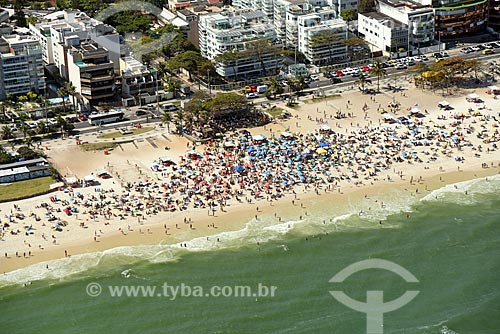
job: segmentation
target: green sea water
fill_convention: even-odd
[[[51,274],[44,272],[45,264],[28,268],[0,277],[0,333],[15,333],[366,333],[366,314],[352,310],[334,299],[328,291],[341,290],[354,299],[365,302],[367,290],[383,290],[385,302],[396,299],[409,289],[421,291],[416,298],[401,308],[384,315],[382,333],[455,333],[500,334],[500,178],[474,180],[442,188],[429,194],[422,200],[404,193],[395,193],[386,199],[385,209],[376,211],[359,203],[351,203],[352,212],[336,216],[335,205],[319,199],[309,205],[311,214],[301,220],[271,223],[273,217],[263,217],[260,222],[250,222],[240,231],[222,233],[216,237],[196,239],[188,242],[188,247],[158,245],[154,246],[125,247],[106,252],[51,262]],[[200,286],[207,292],[213,286],[276,286],[275,296],[226,297],[166,296],[161,293],[165,282],[170,285]],[[419,283],[408,283],[394,273],[379,269],[371,269],[357,272],[341,283],[329,283],[330,279],[345,267],[358,261],[375,258],[391,261],[407,269],[418,279]],[[125,285],[157,287],[152,297],[112,297],[108,287]],[[92,297],[87,294],[88,285],[98,283],[102,288],[100,296]]]

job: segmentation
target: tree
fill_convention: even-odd
[[[375,9],[375,1],[373,0],[359,0],[358,3],[358,12],[360,13],[364,13],[368,12],[376,10]]]
[[[218,63],[226,64],[231,66],[233,70],[233,80],[237,82],[237,74],[236,67],[238,60],[242,59],[242,53],[237,52],[234,50],[230,51],[228,51],[217,55],[214,60]]]
[[[387,73],[380,60],[376,60],[373,64],[373,65],[369,72],[370,74],[378,76],[377,77],[377,91],[380,91],[380,80],[381,76],[382,78],[386,76]]]
[[[76,109],[76,103],[75,101],[76,89],[72,84],[71,82],[66,82],[64,88],[66,94],[71,96],[72,98],[73,110],[75,113]],[[65,103],[64,100],[63,103]]]
[[[28,146],[22,146],[17,149],[17,153],[23,158],[27,160],[32,159],[38,157],[37,153],[32,149]]]
[[[360,74],[355,82],[360,88],[363,93],[365,92],[365,86],[368,82],[367,78],[364,74]]]
[[[266,78],[267,75],[267,69],[265,65],[264,58],[270,54],[275,55],[281,53],[281,49],[275,44],[272,44],[271,40],[263,39],[259,39],[247,43],[245,46],[245,50],[242,53],[244,58],[248,57],[249,58],[255,58],[259,60],[261,67],[261,75]]]
[[[2,139],[5,140],[11,139],[14,138],[14,133],[11,128],[7,125],[4,125],[2,128]]]
[[[284,88],[282,84],[275,78],[274,77],[270,79],[268,86],[269,86],[267,92],[265,93],[269,95],[269,97],[272,95],[273,95],[274,98],[276,98],[276,95],[280,95],[284,93]]]
[[[60,96],[63,100],[63,108],[65,114],[66,112],[66,104],[65,97],[67,94],[66,87],[62,86],[64,87],[60,87],[57,91],[58,96]]]
[[[353,9],[348,9],[341,12],[340,15],[344,21],[346,21],[348,26],[348,30],[350,30],[350,22],[357,19],[357,14],[355,10]]]
[[[167,131],[170,132],[169,126],[170,124],[173,120],[172,114],[169,112],[164,112],[161,118],[161,123],[167,125]]]
[[[195,51],[186,51],[177,55],[171,59],[167,61],[167,66],[166,64],[168,70],[173,70],[178,71],[180,67],[187,70],[189,74],[189,80],[193,82],[192,75],[194,73],[198,73],[203,63],[210,62],[210,61],[202,57],[200,53]]]
[[[13,16],[16,21],[16,26],[23,27],[27,27],[27,20],[24,12],[22,8],[21,2],[20,0],[16,0],[14,4],[14,14]]]
[[[217,94],[214,98],[206,102],[206,109],[211,111],[212,114],[217,115],[228,112],[238,112],[244,110],[248,107],[248,100],[243,96],[239,94],[233,93],[223,93]]]
[[[30,129],[28,125],[24,122],[22,122],[20,127],[19,129],[23,134],[23,138],[26,139],[26,137]]]

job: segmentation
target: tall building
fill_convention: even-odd
[[[276,36],[272,24],[270,24],[267,16],[261,11],[246,11],[230,11],[200,16],[199,21],[199,42],[201,55],[211,60],[215,60],[217,56],[226,52],[231,51],[238,53],[250,51],[249,47],[252,47],[252,42],[265,40],[275,42]],[[221,61],[216,61],[215,66],[218,74],[225,77],[235,78],[248,78],[261,76],[276,70],[281,60],[276,54],[265,50],[260,53],[258,49],[254,53],[248,52],[248,56],[239,57],[235,60]]]
[[[30,91],[40,93],[45,91],[45,80],[43,66],[42,53],[39,42],[33,39],[16,36],[3,36],[0,40],[0,99],[4,99],[10,94],[16,95],[25,94]]]
[[[498,33],[500,33],[500,0],[490,0],[489,7],[489,23],[488,25]]]
[[[431,6],[427,5],[411,0],[379,0],[379,12],[390,17],[394,20],[406,25],[408,29],[408,40],[410,48],[411,49],[417,48],[429,45],[434,41],[434,29],[435,23],[434,16],[434,12]]]
[[[402,49],[406,51],[409,45],[408,32],[408,25],[394,19],[387,15],[377,12],[358,13],[358,27],[359,35],[371,44],[386,52],[395,53]]]
[[[81,96],[83,107],[89,109],[99,102],[104,100],[113,98],[116,92],[114,65],[110,59],[108,50],[98,45],[94,42],[87,42],[77,45],[72,45],[69,49],[67,54],[68,60],[68,79],[73,85]]]
[[[322,66],[346,61],[347,57],[347,47],[343,42],[348,36],[348,31],[346,22],[341,19],[335,19],[325,20],[320,14],[316,13],[302,16],[298,18],[298,48],[312,64]],[[323,41],[314,38],[321,33],[332,34]]]
[[[67,79],[68,74],[66,53],[72,45],[77,45],[84,41],[92,41],[105,48],[110,52],[110,58],[114,62],[116,71],[119,71],[119,59],[122,54],[120,40],[120,36],[114,28],[88,16],[84,12],[69,10],[65,10],[52,13],[45,16],[38,22],[34,24],[30,24],[29,28],[34,38],[40,42],[43,52],[43,59],[46,65],[54,65],[61,77]]]
[[[155,97],[158,91],[163,89],[163,85],[161,81],[158,77],[158,72],[153,68],[148,67],[131,57],[125,57],[120,59],[121,77],[121,90],[123,99],[126,105],[142,105],[147,102],[148,104],[152,98],[149,97]]]
[[[472,35],[484,33],[488,23],[488,0],[432,0],[432,4],[435,14],[435,38],[441,40],[449,40]]]

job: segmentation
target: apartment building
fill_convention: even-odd
[[[156,101],[156,96],[158,91],[158,100],[162,99],[164,94],[163,89],[163,85],[156,69],[146,66],[135,59],[131,57],[125,57],[120,59],[121,77],[121,89],[123,101],[125,106],[136,105],[140,105]]]
[[[432,4],[435,12],[435,38],[442,40],[450,40],[465,36],[470,36],[485,32],[488,22],[488,0],[471,1],[463,0],[432,0]]]
[[[69,48],[73,45],[77,45],[85,41],[92,41],[105,48],[109,51],[111,59],[115,65],[115,70],[119,71],[119,59],[122,53],[119,35],[114,28],[98,20],[89,17],[84,12],[69,10],[63,10],[46,15],[38,22],[29,26],[30,32],[41,44],[43,53],[43,59],[46,65],[54,65],[58,73],[62,78],[67,79],[68,75],[67,54]]]
[[[2,36],[0,39],[0,99],[5,99],[9,94],[16,95],[25,94],[30,91],[38,93],[45,91],[45,80],[43,66],[42,53],[39,42],[34,39],[16,36]]]
[[[322,15],[317,13],[302,16],[298,18],[298,48],[312,64],[322,66],[347,61],[347,47],[343,42],[348,36],[347,24],[341,19],[335,19],[325,20]],[[318,34],[327,34],[329,38],[318,39]]]
[[[251,11],[243,10],[241,11],[228,11],[200,16],[199,21],[199,42],[201,55],[211,60],[215,60],[217,56],[229,51],[240,53],[238,59],[227,61],[217,61],[215,65],[218,74],[225,77],[235,78],[248,78],[261,76],[277,70],[278,65],[281,61],[280,57],[275,54],[262,50],[255,50],[255,54],[249,52],[247,57],[244,52],[249,50],[253,42],[264,40],[275,42],[276,36],[273,26],[269,21],[267,15],[261,11]]]
[[[488,25],[498,33],[500,33],[500,0],[490,0],[489,7],[489,23]]]
[[[434,16],[434,12],[431,5],[424,5],[421,3],[411,0],[379,0],[379,12],[390,17],[392,19],[408,26],[408,36],[410,49],[417,48],[430,45],[434,40],[434,29],[435,23]]]
[[[389,16],[378,12],[358,13],[358,29],[360,36],[364,38],[369,43],[387,52],[394,53],[402,49],[406,51],[408,48],[408,25],[396,20]]]
[[[235,8],[242,9],[256,10],[260,10],[265,13],[271,23],[274,18],[274,0],[233,0],[232,4]]]
[[[114,64],[109,57],[109,51],[94,42],[87,42],[77,45],[70,45],[67,55],[68,59],[68,79],[73,85],[81,96],[81,103],[85,109],[89,109],[102,100],[114,98],[116,91]]]

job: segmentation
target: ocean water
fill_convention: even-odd
[[[222,233],[208,238],[198,238],[187,242],[188,248],[177,245],[157,245],[119,248],[99,253],[82,255],[49,263],[51,270],[47,271],[44,264],[32,266],[0,277],[0,333],[367,333],[366,314],[351,309],[333,298],[329,291],[343,291],[351,298],[365,303],[368,290],[382,290],[384,302],[396,299],[408,290],[418,290],[419,294],[409,303],[383,316],[383,333],[406,333],[429,334],[453,333],[500,334],[500,176],[486,179],[476,179],[444,187],[419,198],[407,192],[397,191],[383,195],[384,207],[374,205],[373,201],[354,202],[341,206],[321,198],[307,204],[308,215],[276,224],[276,218],[271,216],[249,221],[242,230]],[[418,283],[408,283],[397,274],[381,269],[367,269],[353,274],[341,283],[329,283],[332,277],[349,265],[366,259],[383,259],[404,267],[416,277]],[[141,289],[136,296],[112,296],[110,289],[124,286]],[[237,286],[252,287],[250,296],[237,297],[230,294]],[[215,286],[228,296],[204,295]],[[165,290],[165,284],[180,289],[174,299],[172,290]],[[101,287],[99,296],[89,296],[95,293],[97,284]],[[271,287],[275,287],[274,295],[269,294]]]

